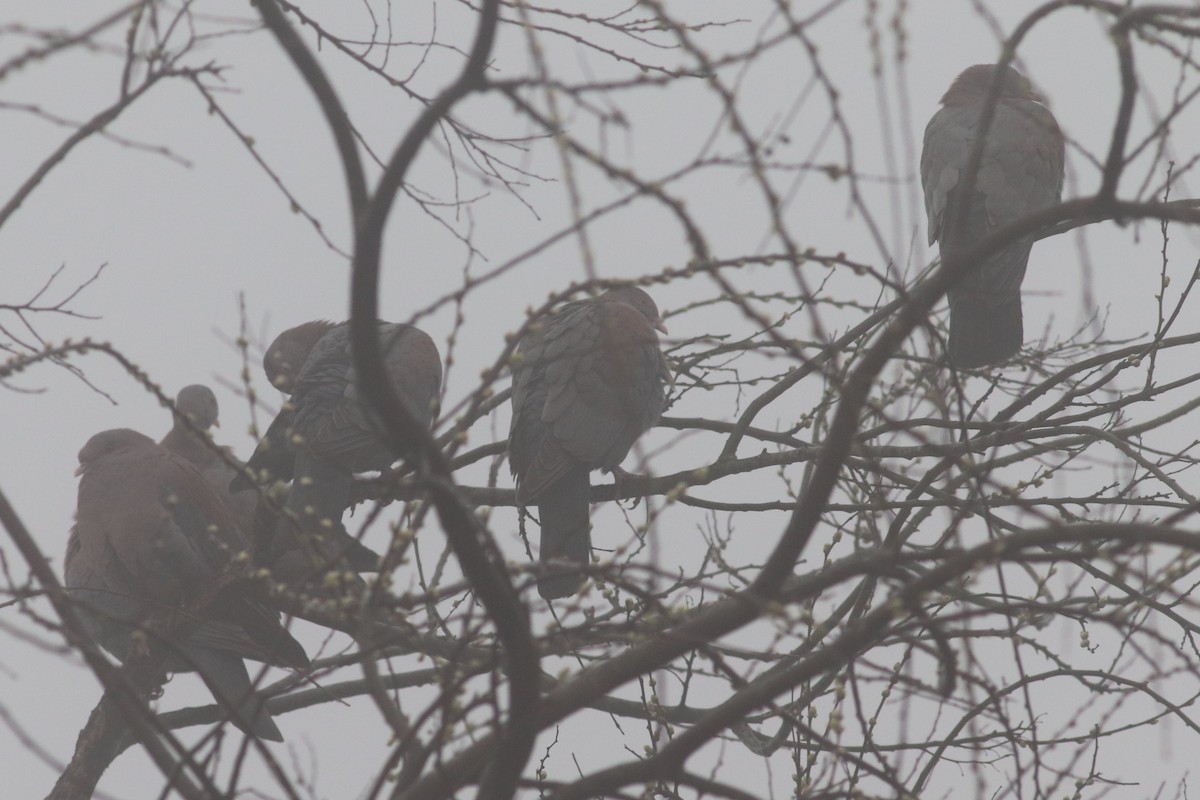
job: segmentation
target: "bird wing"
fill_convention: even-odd
[[[624,303],[589,300],[570,304],[548,320],[536,336],[527,337],[521,348],[523,359],[514,380],[513,466],[519,473],[522,498],[532,499],[578,464],[591,469],[617,467],[639,435],[656,421],[665,402],[664,365],[652,325],[639,311]]]
[[[354,471],[385,468],[395,460],[394,455],[381,443],[377,425],[372,421],[360,395],[351,350],[349,328],[343,324],[319,341],[296,383],[293,395],[298,408],[296,426],[314,456],[342,460]],[[407,400],[420,422],[430,425],[441,386],[442,370],[440,355],[432,339],[414,326],[398,323],[379,323],[385,368],[397,391]]]
[[[146,439],[144,445],[96,460],[86,468],[81,479],[76,524],[68,550],[67,583],[83,591],[90,605],[111,618],[134,625],[158,611],[190,604],[210,592],[229,562],[249,547],[230,512],[201,475],[192,465]],[[188,641],[271,663],[299,666],[308,662],[301,646],[280,626],[277,614],[266,609],[254,596],[255,585],[241,582],[227,585],[205,609],[206,619],[188,634]],[[111,640],[119,635],[113,631],[102,643],[121,657],[128,645]]]
[[[1064,148],[1062,135],[1051,113],[1039,103],[1029,100],[1007,99],[998,103],[990,126],[967,217],[962,220],[962,239],[955,244],[959,247],[971,247],[990,232],[1056,203],[1062,192]],[[978,134],[983,103],[944,106],[934,115],[926,128],[921,169],[929,227],[929,242],[940,240],[946,248],[946,207],[958,186]],[[1006,299],[1018,296],[1032,239],[1022,239],[986,261],[970,278],[972,290],[994,298]]]

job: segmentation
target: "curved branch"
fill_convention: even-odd
[[[345,175],[353,219],[357,221],[367,203],[366,183],[360,157],[348,116],[335,91],[319,64],[288,22],[275,0],[252,0],[265,24],[289,56],[315,96],[319,107],[325,115],[332,132]]]
[[[388,382],[377,335],[379,273],[383,234],[392,205],[409,169],[429,135],[459,99],[487,87],[484,71],[493,46],[499,10],[499,0],[485,1],[469,58],[459,77],[428,104],[401,141],[369,201],[359,183],[361,172],[347,116],[318,64],[287,23],[274,0],[258,0],[262,16],[312,88],[335,134],[349,185],[356,232],[354,265],[351,280],[351,332],[352,352],[365,402],[382,422],[387,438],[398,454],[418,467],[460,565],[495,624],[504,649],[510,692],[509,719],[480,794],[484,797],[505,800],[513,795],[520,774],[532,750],[536,729],[530,725],[539,702],[538,655],[533,643],[528,614],[511,585],[501,555],[477,516],[458,494],[449,464],[432,437]]]

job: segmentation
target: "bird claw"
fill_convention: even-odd
[[[621,495],[625,482],[629,481],[634,482],[645,480],[647,476],[629,472],[619,466],[610,470],[614,483],[614,498],[618,503],[623,499]],[[632,499],[631,509],[637,508],[642,498],[641,495],[626,499]]]

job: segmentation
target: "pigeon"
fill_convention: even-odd
[[[927,125],[921,159],[921,175],[929,226],[929,242],[939,241],[943,259],[972,248],[993,231],[1058,203],[1064,180],[1064,138],[1055,119],[1025,77],[1010,67],[975,65],[960,73],[943,97],[941,107]],[[948,354],[950,363],[959,368],[973,368],[999,363],[1016,354],[1023,341],[1021,289],[1034,237],[1025,236],[979,263],[973,264],[949,291],[950,319]],[[989,89],[999,69],[1000,89],[976,178],[969,197],[960,182],[976,138]]]
[[[137,431],[115,428],[93,435],[80,452],[78,505],[65,559],[65,581],[89,632],[106,649],[122,662],[148,644],[165,648],[165,671],[196,671],[235,724],[244,731],[265,740],[282,741],[282,735],[252,685],[243,658],[281,667],[304,668],[310,663],[302,647],[280,623],[279,617],[257,599],[262,587],[248,580],[232,581],[199,611],[204,615],[191,629],[165,640],[134,635],[149,618],[159,612],[187,608],[217,585],[227,565],[249,547],[231,514],[194,466]]]
[[[589,520],[590,472],[599,469],[616,471],[636,440],[659,420],[672,379],[655,330],[665,331],[657,306],[646,292],[635,286],[620,286],[593,298],[569,303],[540,322],[535,322],[519,344],[512,391],[513,412],[508,444],[511,468],[517,482],[517,502],[521,505],[537,503],[541,530],[539,561],[588,564],[591,545]],[[579,569],[545,569],[538,578],[538,592],[546,599],[564,598],[577,592],[585,580]]]

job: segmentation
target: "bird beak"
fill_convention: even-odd
[[[85,465],[81,464],[75,469],[74,474],[76,477],[80,477],[84,471],[84,466]]]
[[[664,334],[668,334],[668,329],[665,323],[660,319],[655,323],[654,327],[659,331]]]
[[[219,419],[215,419],[213,422],[213,426],[219,429],[220,425]]]

